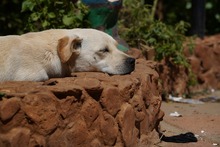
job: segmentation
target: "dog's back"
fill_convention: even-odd
[[[36,76],[35,74],[42,74],[41,78],[42,77],[48,78],[47,72],[51,71],[44,71],[45,66],[49,66],[50,62],[54,64],[55,66],[61,64],[59,58],[53,56],[57,56],[56,46],[57,42],[56,36],[50,34],[51,30],[46,30],[48,31],[38,32],[28,33],[20,36],[18,35],[1,36],[0,39],[0,81],[15,80],[29,80],[27,79],[38,81],[38,79],[32,78]],[[49,70],[55,67],[45,67]]]
[[[13,68],[11,65],[12,62],[16,60],[10,55],[12,55],[14,51],[15,52],[19,45],[20,46],[21,41],[19,36],[15,35],[11,35],[2,37],[1,35],[0,40],[0,81],[5,80],[9,80],[11,76],[12,75],[14,70],[10,70]],[[10,71],[12,72],[9,72]]]

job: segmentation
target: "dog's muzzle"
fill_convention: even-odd
[[[128,59],[127,57],[125,61],[126,69],[126,73],[125,74],[132,72],[135,68],[135,59],[130,57],[128,57]]]

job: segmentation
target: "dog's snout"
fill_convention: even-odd
[[[134,65],[135,63],[135,59],[130,57],[126,59],[126,63],[131,64],[129,65]]]

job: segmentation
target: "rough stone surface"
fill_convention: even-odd
[[[0,114],[2,121],[6,121],[10,119],[18,112],[20,108],[20,104],[19,103],[20,99],[15,97],[16,98],[12,98],[8,100],[3,100],[1,106]]]
[[[190,52],[186,50],[186,55],[189,57],[193,72],[196,73],[199,84],[201,88],[210,89],[220,89],[220,35],[213,35],[215,36],[206,37],[206,38],[202,40],[198,39],[195,41],[196,45],[194,50],[192,54],[188,53]],[[194,89],[196,88],[195,86]]]
[[[155,63],[151,61],[147,61],[143,59],[138,59],[136,63],[136,67],[135,71],[128,75],[119,76],[121,75],[110,76],[107,74],[90,72],[74,73],[71,77],[51,79],[44,82],[5,82],[0,84],[0,92],[6,95],[0,99],[0,147],[13,146],[51,146],[62,147],[75,146],[86,147],[90,146],[95,147],[111,146],[120,147],[126,146],[130,147],[141,146],[145,146],[154,143],[153,140],[159,139],[158,133],[155,133],[159,123],[162,119],[164,114],[160,109],[161,104],[160,89],[158,82],[159,75],[155,70]]]
[[[195,47],[193,51],[190,51],[186,46],[184,52],[184,53],[188,60],[192,68],[192,70],[195,75],[197,81],[196,85],[188,85],[189,79],[190,79],[189,70],[185,68],[178,66],[173,65],[168,62],[163,61],[158,63],[158,67],[157,70],[162,81],[162,85],[164,92],[170,94],[175,95],[179,95],[181,96],[190,92],[194,93],[204,91],[202,90],[220,89],[220,35],[213,35],[215,36],[206,37],[202,40],[200,39],[196,39],[194,43],[195,43]]]

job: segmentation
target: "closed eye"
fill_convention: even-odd
[[[76,49],[81,48],[81,42],[77,42],[75,45],[75,47],[78,48]]]
[[[105,53],[109,52],[109,49],[107,48],[103,48],[105,49],[101,49],[99,52]]]

